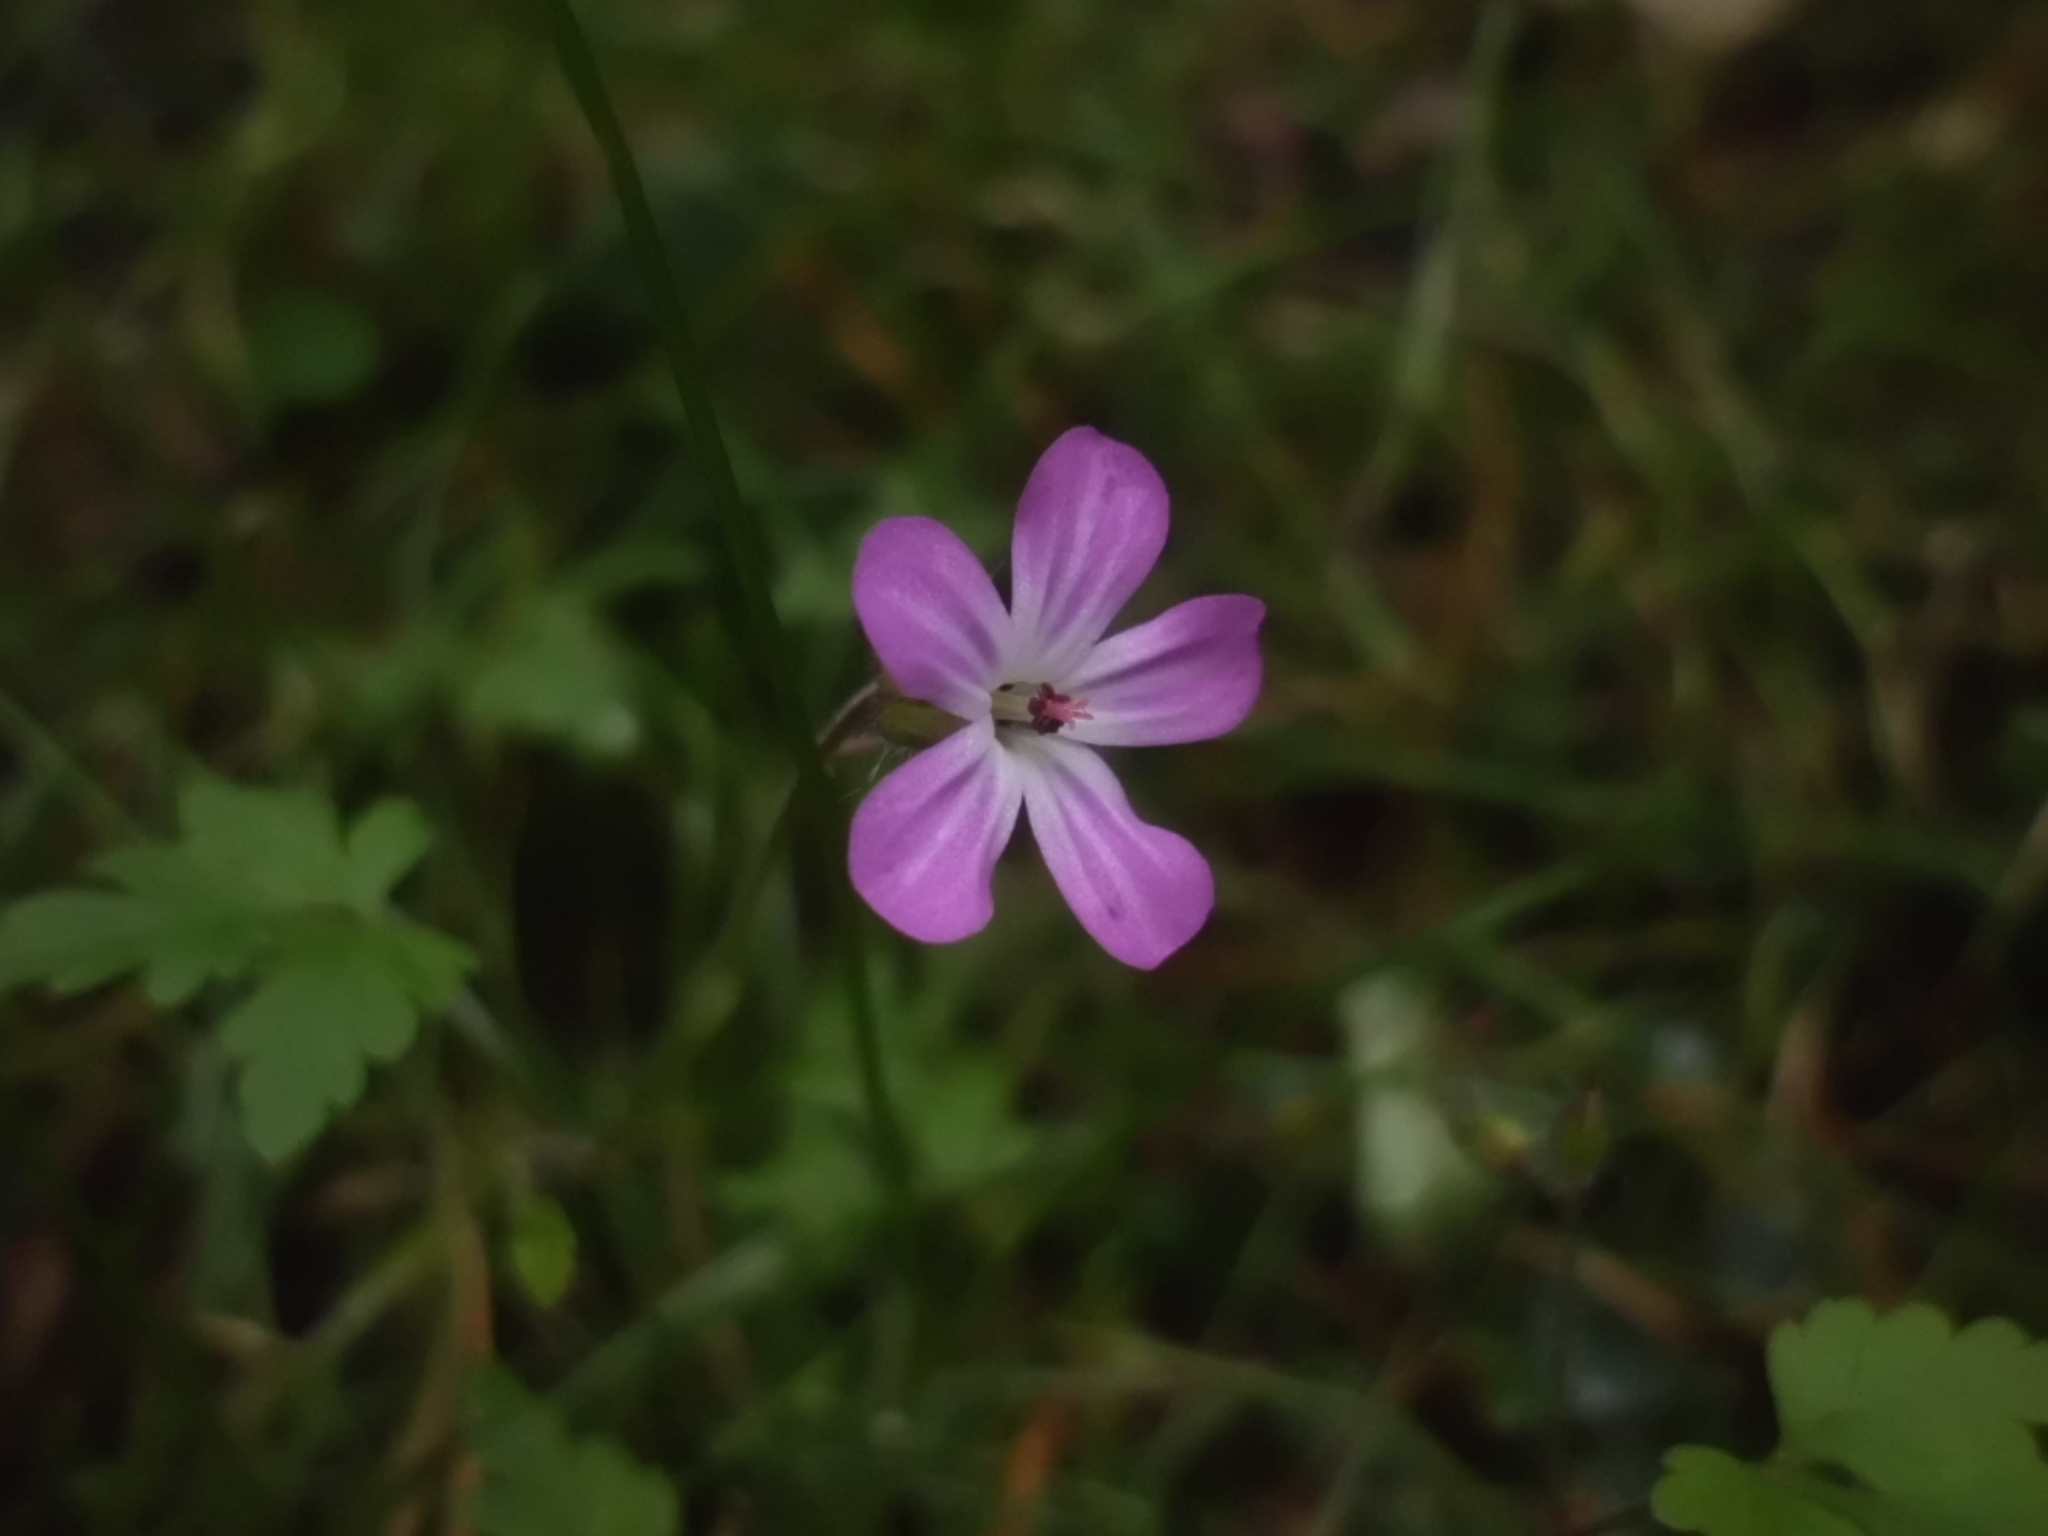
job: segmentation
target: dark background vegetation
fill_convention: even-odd
[[[1821,1294],[1914,1295],[2048,1329],[2041,1019],[2048,986],[2048,17],[1987,0],[1648,7],[1726,22],[1712,48],[1626,5],[1336,0],[826,4],[805,0],[587,0],[584,10],[696,313],[739,476],[769,536],[797,686],[820,722],[871,672],[847,599],[852,550],[883,515],[931,514],[999,557],[1022,474],[1057,430],[1086,421],[1142,447],[1176,493],[1173,543],[1134,614],[1210,589],[1268,601],[1266,696],[1231,740],[1119,759],[1141,810],[1195,839],[1219,873],[1210,928],[1157,975],[1126,973],[1085,940],[1022,841],[984,937],[938,952],[864,929],[895,1095],[920,1165],[914,1208],[894,1206],[872,1173],[827,899],[773,845],[788,769],[719,616],[712,525],[595,147],[522,0],[16,0],[0,30],[0,889],[41,889],[135,825],[162,830],[187,771],[418,800],[439,832],[406,905],[478,950],[474,1016],[438,1027],[303,1159],[273,1171],[205,1124],[208,1010],[156,1015],[132,988],[0,1005],[0,1481],[9,1531],[409,1531],[462,1528],[462,1380],[489,1357],[677,1482],[692,1532],[1464,1532],[1629,1529],[1668,1444],[1770,1445],[1761,1337]],[[879,764],[841,762],[848,809]]]

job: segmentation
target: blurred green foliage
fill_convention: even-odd
[[[468,1425],[478,1464],[479,1490],[472,1518],[479,1536],[546,1536],[570,1529],[595,1536],[673,1536],[679,1525],[674,1489],[605,1440],[572,1440],[544,1401],[535,1399],[501,1369],[480,1373],[470,1385]]]
[[[2030,1340],[2003,1319],[1980,1322],[1957,1333],[1939,1311],[1917,1303],[1879,1318],[1862,1302],[1825,1302],[1801,1323],[1781,1325],[1770,1341],[1770,1367],[1783,1438],[1771,1464],[1757,1468],[1696,1447],[1675,1451],[1653,1501],[1660,1518],[1674,1529],[1734,1536],[1783,1532],[1830,1536],[1853,1531],[1995,1536],[2048,1523],[2048,1472],[2033,1427],[2048,1421],[2048,1346]]]
[[[1080,936],[1026,846],[1000,870],[998,923],[961,949],[919,952],[869,923],[858,934],[915,1185],[892,1197],[872,1161],[828,840],[787,811],[790,775],[756,657],[735,650],[707,482],[689,455],[604,167],[528,5],[30,0],[0,14],[0,882],[15,946],[38,902],[141,900],[119,860],[192,845],[177,796],[203,769],[340,836],[402,796],[434,837],[394,912],[325,880],[292,896],[360,935],[405,922],[474,951],[394,1009],[382,958],[195,950],[168,980],[157,938],[263,886],[214,875],[72,978],[132,984],[0,1000],[0,1507],[9,1531],[536,1530],[548,1507],[698,1531],[1518,1532],[1639,1529],[1670,1445],[1721,1446],[1723,1475],[1777,1439],[1765,1339],[1820,1295],[1916,1296],[2048,1331],[2039,1020],[2048,1012],[2048,389],[2048,29],[2009,3],[1767,5],[1711,51],[1621,0],[824,6],[802,0],[586,0],[583,9],[688,297],[790,644],[771,681],[821,727],[871,674],[846,594],[859,536],[884,515],[939,516],[999,564],[1012,498],[1041,446],[1078,420],[1141,446],[1175,492],[1174,537],[1133,618],[1200,591],[1250,590],[1268,602],[1266,697],[1229,741],[1118,759],[1136,805],[1215,863],[1219,908],[1201,939],[1154,977],[1124,973]],[[561,1473],[530,1498],[479,1493],[478,1382],[497,1383]],[[355,1037],[275,1120],[247,1097],[266,1043]],[[891,760],[856,732],[833,762],[846,810]],[[265,873],[310,868],[289,825],[251,854]]]
[[[373,322],[364,312],[329,296],[307,292],[286,292],[265,298],[252,307],[247,327],[251,369],[263,398],[279,409],[330,403],[347,399],[369,383],[378,367],[379,339]]]

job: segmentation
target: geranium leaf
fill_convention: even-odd
[[[679,1529],[679,1504],[672,1483],[607,1440],[573,1438],[553,1408],[531,1394],[505,1370],[488,1370],[472,1382],[467,1412],[470,1443],[483,1473],[471,1513],[475,1530],[482,1536],[671,1536]]]
[[[362,1092],[368,1064],[396,1059],[414,1039],[421,1013],[447,1006],[470,962],[462,946],[387,909],[388,892],[424,852],[431,832],[417,809],[402,801],[382,801],[346,831],[326,798],[304,790],[253,789],[202,776],[180,798],[180,837],[108,850],[89,866],[99,885],[33,895],[0,912],[0,989],[38,981],[59,992],[77,992],[138,972],[149,999],[163,1008],[188,1002],[210,982],[249,980],[254,988],[222,1019],[221,1044],[240,1065],[238,1098],[250,1142],[267,1157],[280,1158],[301,1147]]]
[[[1861,1300],[1821,1303],[1804,1321],[1778,1327],[1770,1341],[1768,1366],[1779,1409],[1781,1443],[1771,1462],[1762,1468],[1699,1447],[1674,1450],[1656,1494],[1657,1516],[1672,1528],[1726,1536],[1836,1530],[1818,1521],[1841,1518],[1864,1536],[1997,1536],[2017,1530],[2048,1530],[2048,1465],[2041,1456],[2033,1427],[2048,1421],[2048,1348],[2003,1319],[1983,1320],[1958,1332],[1944,1313],[1918,1303],[1881,1315]]]

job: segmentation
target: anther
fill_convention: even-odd
[[[1039,734],[1052,735],[1063,726],[1092,718],[1087,708],[1087,700],[1059,693],[1050,682],[1031,683],[1004,683],[992,691],[991,713],[998,725],[1027,726]]]
[[[1037,692],[1029,699],[1027,707],[1032,727],[1038,734],[1054,734],[1064,725],[1093,718],[1086,708],[1087,700],[1074,698],[1055,691],[1050,683],[1041,683]]]

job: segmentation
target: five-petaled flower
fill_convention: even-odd
[[[1083,927],[1114,957],[1135,967],[1153,969],[1195,935],[1213,907],[1213,878],[1207,862],[1184,837],[1138,819],[1111,769],[1094,747],[1182,744],[1225,734],[1245,719],[1260,691],[1262,602],[1242,594],[1198,597],[1105,640],[1109,623],[1153,567],[1167,537],[1169,500],[1161,477],[1140,453],[1089,428],[1074,428],[1041,456],[1019,498],[1012,543],[1012,599],[1007,611],[978,559],[954,533],[930,518],[889,518],[868,533],[855,564],[854,603],[864,630],[896,688],[964,719],[964,726],[896,769],[873,790],[853,817],[848,857],[852,882],[872,908],[899,931],[926,943],[951,943],[980,931],[993,915],[992,872],[1023,808],[1055,882]]]

